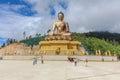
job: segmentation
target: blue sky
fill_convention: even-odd
[[[7,43],[7,39],[5,38],[0,38],[0,47],[4,42],[6,44]]]
[[[34,15],[38,13],[30,8],[32,8],[34,6],[22,0],[0,0],[0,5],[5,5],[10,7],[8,7],[8,11],[15,12],[13,13],[19,14],[25,16],[34,16]],[[8,42],[7,41],[7,37],[5,38],[0,38],[0,46],[4,43]],[[17,9],[15,9],[9,6],[11,6],[15,7],[16,6],[17,6],[20,5],[21,7]],[[1,11],[2,9],[5,10],[1,7],[3,7],[5,6],[0,6]],[[14,4],[15,6],[13,6]],[[22,8],[22,6],[23,6],[23,7]],[[0,13],[0,15],[1,15],[1,14]],[[3,37],[4,37],[4,36],[3,35]]]
[[[47,30],[52,28],[53,23],[56,21],[57,21],[57,13],[61,11],[63,12],[65,16],[64,21],[69,23],[71,33],[72,32],[78,32],[83,33],[81,32],[98,31],[106,31],[120,33],[120,0],[0,0],[0,37],[9,38],[14,38],[19,40],[24,38],[22,33],[25,31],[26,32],[26,36],[32,35],[33,36],[37,33],[46,34]]]
[[[38,13],[30,8],[32,8],[34,6],[28,3],[23,0],[0,0],[0,4],[3,5],[4,4],[9,5],[9,8],[9,10],[22,15],[27,16],[32,16],[36,14]],[[20,5],[21,7],[22,8],[18,8],[17,10],[11,7],[10,6],[12,6],[13,5],[17,5],[15,6]],[[23,6],[24,7],[22,7],[22,6]]]
[[[4,5],[3,4],[9,5],[9,10],[24,16],[33,16],[37,14],[37,11],[33,9],[32,9],[34,6],[33,4],[30,4],[27,0],[0,0],[0,4]],[[53,4],[49,4],[48,8],[50,9],[50,15],[53,16],[56,14],[56,11]],[[67,6],[66,3],[64,1],[59,1],[59,4],[63,9],[67,9]],[[22,6],[19,8],[18,9],[14,9],[13,7],[10,7],[10,6],[15,5],[17,6],[19,5],[19,6]],[[23,7],[22,7],[23,6]]]

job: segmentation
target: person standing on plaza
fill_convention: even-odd
[[[84,62],[86,67],[88,66],[88,60],[86,58]]]
[[[37,64],[37,57],[34,57],[33,61],[33,65]]]
[[[77,66],[77,58],[75,58],[74,61],[74,66]]]
[[[44,63],[43,56],[41,56],[41,64],[43,64]]]

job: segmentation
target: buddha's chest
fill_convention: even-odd
[[[64,22],[58,22],[56,26],[59,30],[63,30],[65,26],[66,26]]]

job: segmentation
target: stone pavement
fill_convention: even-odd
[[[40,61],[35,65],[32,64],[32,60],[23,60],[19,61],[15,60],[1,60],[0,63],[0,80],[120,80],[120,62],[88,62],[88,66],[86,67],[84,63],[85,62],[79,62],[77,66],[74,66],[74,63],[69,62],[65,61],[45,61],[43,65]]]

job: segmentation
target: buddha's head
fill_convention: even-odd
[[[62,21],[64,18],[64,13],[60,12],[58,14],[58,20]]]

